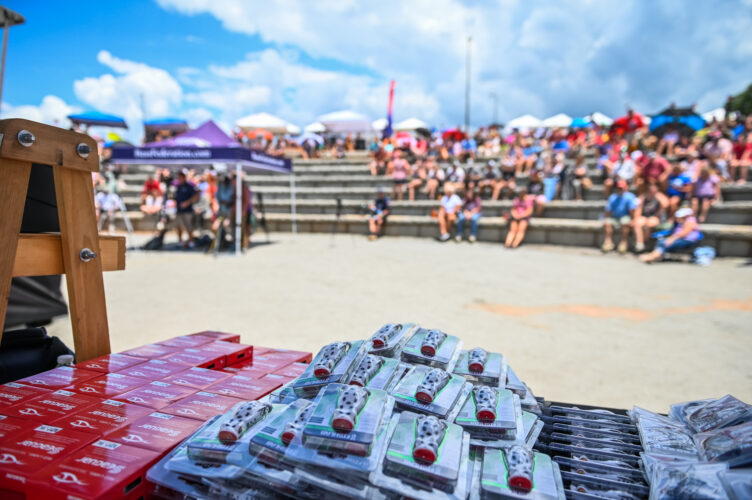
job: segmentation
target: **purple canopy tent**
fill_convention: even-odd
[[[274,172],[290,175],[292,226],[293,233],[296,233],[295,181],[291,160],[272,156],[260,151],[248,149],[230,137],[211,120],[194,129],[166,140],[146,144],[140,147],[126,147],[113,149],[111,159],[112,163],[129,164],[147,164],[180,167],[187,165],[204,165],[214,163],[234,164],[236,171],[236,223],[235,228],[236,254],[240,254],[240,222],[242,215],[242,175],[244,171],[263,173]]]

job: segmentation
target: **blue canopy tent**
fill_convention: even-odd
[[[592,123],[591,118],[588,116],[584,117],[578,117],[573,119],[571,124],[570,127],[575,128],[582,128],[589,127]]]
[[[291,160],[287,158],[274,157],[263,152],[246,148],[229,136],[210,120],[195,129],[166,140],[147,144],[139,147],[125,147],[113,149],[111,161],[117,164],[136,164],[159,165],[178,168],[187,165],[205,165],[215,163],[223,163],[236,166],[236,196],[235,253],[240,254],[242,207],[242,177],[244,172],[267,173],[272,172],[290,175],[292,230],[296,234],[296,215],[294,174]]]
[[[705,127],[706,123],[704,119],[700,115],[695,112],[693,107],[679,108],[672,105],[652,117],[650,124],[650,131],[657,136],[662,136],[668,131],[673,129],[678,133],[682,135],[691,136],[697,131]]]
[[[124,119],[118,116],[103,113],[96,111],[84,112],[86,113],[68,115],[68,119],[70,119],[72,123],[90,126],[102,126],[127,129],[128,127]]]

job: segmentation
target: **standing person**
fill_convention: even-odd
[[[415,201],[415,191],[422,186],[426,179],[426,170],[424,160],[419,158],[413,167],[411,177],[407,185],[409,201]]]
[[[454,223],[457,219],[457,215],[462,206],[462,199],[456,194],[452,184],[446,184],[444,188],[444,195],[441,200],[438,216],[438,220],[440,232],[440,241],[444,242],[450,239],[449,231]]]
[[[177,182],[175,194],[175,199],[177,206],[176,225],[178,241],[184,248],[193,247],[192,237],[193,229],[193,205],[199,200],[200,194],[196,188],[192,184],[187,181],[187,171],[181,170],[177,176]],[[183,243],[183,231],[186,231],[187,240]]]
[[[524,238],[531,217],[533,213],[534,203],[533,197],[525,189],[521,188],[516,193],[510,214],[509,229],[505,242],[505,248],[515,249],[520,245]]]
[[[368,241],[374,241],[379,237],[382,230],[383,226],[386,221],[389,214],[389,198],[385,196],[383,189],[379,188],[375,200],[369,207],[371,214],[369,218],[369,232]]]
[[[660,259],[665,253],[693,246],[704,237],[699,228],[698,223],[691,208],[682,208],[676,211],[675,217],[676,221],[672,230],[669,236],[658,240],[655,250],[640,257],[641,262],[650,263]]]
[[[478,222],[482,215],[481,210],[481,199],[474,189],[468,189],[466,193],[464,201],[457,220],[457,233],[455,238],[457,242],[461,242],[463,235],[463,229],[465,220],[469,220],[471,225],[469,242],[473,243],[477,240],[478,226]]]
[[[719,176],[714,173],[708,165],[701,166],[700,172],[692,188],[692,199],[691,203],[694,214],[699,214],[699,223],[705,222],[709,211],[711,207],[720,200],[721,191],[720,188],[721,181]]]
[[[614,250],[613,235],[614,228],[621,230],[621,239],[617,250],[621,253],[626,253],[628,249],[628,238],[631,230],[634,229],[636,244],[636,249],[638,252],[644,249],[643,233],[641,229],[637,227],[637,217],[638,201],[635,195],[627,190],[628,186],[625,180],[619,180],[616,184],[616,192],[610,195],[606,208],[604,222],[604,242],[601,249],[605,252]]]
[[[408,176],[410,172],[410,165],[402,156],[401,150],[395,149],[393,154],[392,169],[392,176],[394,184],[392,194],[400,201],[402,201],[405,186],[408,182]]]
[[[648,240],[653,231],[661,229],[666,222],[669,203],[667,196],[660,192],[657,184],[654,183],[649,185],[645,193],[639,197],[639,218],[636,225],[643,231],[643,241]]]

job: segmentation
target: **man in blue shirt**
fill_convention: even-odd
[[[613,235],[614,228],[621,230],[621,237],[618,249],[619,253],[626,253],[628,246],[628,241],[630,230],[634,230],[635,236],[635,249],[638,253],[644,250],[643,231],[638,226],[640,217],[637,212],[639,208],[639,202],[636,196],[628,190],[628,183],[624,180],[619,180],[616,184],[616,192],[609,196],[604,217],[604,230],[605,236],[602,251],[607,252],[614,250]]]
[[[192,245],[193,220],[194,214],[193,205],[200,199],[200,192],[196,189],[194,185],[187,181],[186,172],[181,170],[177,176],[177,182],[175,194],[175,199],[177,207],[176,221],[176,225],[178,240],[184,247],[188,247]],[[187,234],[187,242],[182,241],[183,229]]]
[[[385,196],[383,189],[379,188],[377,192],[377,196],[373,203],[368,207],[371,212],[369,219],[369,233],[368,240],[371,241],[378,239],[384,224],[389,214],[389,197]]]

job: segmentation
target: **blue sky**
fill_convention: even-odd
[[[598,111],[614,116],[623,113],[626,104],[651,114],[672,101],[682,105],[696,103],[701,112],[721,105],[726,96],[752,84],[752,0],[703,2],[590,0],[554,2],[425,0],[368,2],[341,0],[258,2],[239,0],[136,0],[125,2],[80,1],[73,3],[49,0],[4,2],[27,17],[26,24],[11,29],[2,114],[65,124],[64,116],[73,111],[96,109],[124,116],[136,131],[143,116],[178,115],[196,124],[210,116],[230,127],[239,116],[267,111],[303,126],[325,112],[351,108],[377,119],[385,114],[389,79],[397,80],[395,120],[416,116],[434,125],[452,125],[464,121],[464,57],[466,36],[473,36],[472,123],[478,125],[491,121],[491,92],[499,94],[499,117],[503,122],[526,112],[545,117],[561,112],[576,116]]]

